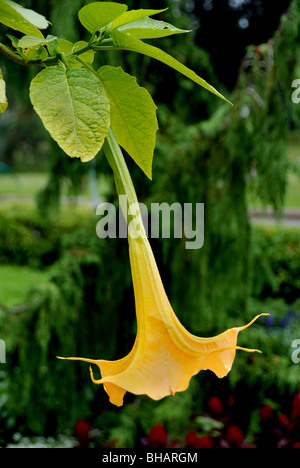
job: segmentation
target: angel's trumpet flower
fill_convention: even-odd
[[[220,378],[226,376],[232,366],[237,349],[253,352],[258,350],[240,348],[237,344],[238,333],[251,325],[260,316],[256,317],[247,325],[230,329],[219,335],[211,338],[201,338],[193,335],[186,330],[177,318],[167,298],[151,248],[147,238],[142,229],[139,237],[129,235],[129,252],[136,308],[137,326],[137,336],[131,352],[125,358],[115,361],[99,360],[73,357],[68,359],[84,361],[99,367],[102,379],[96,380],[90,367],[91,378],[94,383],[103,385],[112,403],[120,407],[123,403],[123,398],[126,391],[138,395],[146,394],[154,400],[158,400],[164,397],[187,389],[191,378],[202,370],[210,369]]]
[[[90,368],[92,382],[99,384],[103,384],[111,402],[120,407],[123,403],[123,397],[126,391],[138,395],[145,394],[155,400],[187,389],[191,377],[202,370],[209,369],[215,373],[219,378],[226,376],[232,366],[237,349],[244,349],[236,345],[238,333],[252,324],[258,317],[245,326],[230,329],[213,338],[199,338],[188,332],[179,321],[173,310],[165,293],[157,266],[148,240],[143,238],[129,239],[129,247],[131,268],[135,298],[137,322],[137,336],[132,350],[125,358],[114,361],[99,360],[80,358],[68,358],[88,362],[98,366],[103,377],[96,381]],[[253,352],[258,350],[244,350]]]

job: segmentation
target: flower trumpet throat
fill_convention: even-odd
[[[260,315],[256,317],[247,325],[230,329],[212,338],[200,338],[188,332],[179,321],[172,308],[165,292],[160,276],[149,242],[144,236],[133,238],[129,236],[129,252],[135,299],[137,324],[137,334],[133,348],[127,356],[120,360],[112,361],[73,357],[61,359],[81,360],[100,367],[101,379],[96,380],[90,367],[91,378],[94,383],[103,384],[111,403],[118,406],[122,406],[124,394],[128,392],[138,395],[145,394],[156,401],[164,397],[187,389],[191,378],[202,370],[211,370],[220,378],[226,376],[231,369],[237,349],[241,349],[249,352],[261,352],[253,349],[247,349],[237,346],[237,339],[239,332],[250,326]]]

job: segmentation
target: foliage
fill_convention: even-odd
[[[299,0],[292,3],[293,14],[284,18],[280,29],[272,41],[259,47],[250,47],[241,68],[238,83],[233,95],[234,109],[230,110],[207,95],[179,74],[168,80],[169,72],[158,63],[149,65],[149,57],[128,54],[119,61],[130,74],[140,71],[141,80],[159,105],[158,115],[161,129],[157,144],[153,169],[154,183],[143,179],[140,169],[129,162],[141,201],[205,202],[205,247],[199,251],[188,252],[174,239],[157,242],[153,245],[162,268],[165,286],[177,310],[185,310],[180,318],[196,332],[221,331],[231,321],[263,311],[270,311],[277,321],[267,329],[258,326],[248,332],[253,344],[262,349],[266,357],[263,361],[247,356],[239,356],[230,378],[230,385],[237,389],[262,389],[256,393],[261,400],[265,392],[292,395],[298,382],[297,367],[290,364],[290,343],[298,329],[299,308],[295,300],[299,292],[299,233],[287,230],[271,231],[259,229],[250,230],[247,214],[246,194],[249,187],[266,203],[280,211],[284,198],[286,175],[288,167],[285,156],[287,129],[298,125],[298,107],[292,105],[289,98],[291,73],[297,75],[299,68],[299,57],[294,48],[299,32]],[[39,433],[61,431],[79,417],[89,418],[92,408],[103,409],[102,393],[92,389],[80,367],[61,367],[58,374],[44,364],[49,354],[68,354],[71,347],[76,354],[112,357],[129,349],[133,338],[133,304],[130,277],[121,241],[99,242],[95,235],[95,222],[78,215],[77,223],[65,226],[56,219],[50,222],[19,213],[15,221],[11,215],[0,215],[0,257],[3,262],[26,264],[39,268],[55,263],[57,268],[46,285],[38,286],[30,293],[29,302],[36,301],[25,314],[15,315],[4,308],[1,312],[1,336],[8,340],[8,354],[14,366],[13,375],[1,375],[0,411],[7,428],[17,427]],[[148,435],[152,424],[164,423],[167,429],[174,424],[174,431],[188,426],[187,415],[199,410],[206,388],[201,377],[191,392],[157,406],[155,411],[152,405],[144,412],[145,402],[138,399],[117,415],[105,414],[109,431],[104,431],[103,440],[118,438],[120,444],[132,446],[139,434]],[[44,154],[51,154],[51,170],[49,187],[40,200],[40,208],[44,211],[52,199],[59,201],[63,179],[68,178],[75,189],[88,168],[64,157],[55,143],[49,143]],[[177,49],[176,58],[188,57],[191,65],[197,64],[200,74],[212,82],[214,78],[208,54],[186,36]],[[60,13],[59,1],[50,14],[57,19],[57,34],[76,42],[74,13],[81,6],[81,2],[65,0],[71,14],[65,19]],[[35,72],[28,70],[20,72],[14,64],[8,64],[4,72],[19,84],[21,77],[27,90]],[[16,106],[2,126],[2,134],[10,135],[13,143],[18,131],[12,124],[20,111]],[[24,146],[34,153],[36,143],[47,138],[37,121],[33,119],[33,146]],[[190,29],[189,17],[182,15],[177,24],[179,28]],[[108,167],[100,156],[96,170],[104,172]],[[166,37],[163,50],[172,52],[172,42]],[[21,114],[24,124],[32,125],[30,114]],[[116,320],[119,309],[125,311],[121,326]],[[70,399],[70,384],[74,395],[84,395],[82,399]],[[192,92],[193,100],[188,110],[184,104]],[[111,66],[116,66],[116,60],[106,51]],[[43,386],[36,387],[36,377],[43,379]],[[9,80],[8,87],[22,94]],[[288,305],[296,316],[290,320]],[[125,301],[132,305],[132,310],[124,308]],[[269,296],[280,299],[272,302],[266,300]],[[164,106],[172,96],[171,108]],[[98,57],[99,67],[104,65],[102,57]],[[281,320],[288,320],[288,325],[281,327]],[[162,85],[166,80],[170,85],[167,90]],[[249,301],[249,294],[260,301]]]
[[[73,349],[75,354],[111,357],[122,354],[130,349],[135,333],[133,324],[134,310],[129,267],[121,240],[99,241],[96,236],[90,237],[95,228],[95,221],[88,212],[81,212],[80,216],[69,217],[64,213],[54,218],[42,235],[35,240],[35,249],[31,249],[31,258],[27,258],[27,262],[40,268],[40,251],[44,244],[49,246],[52,260],[46,283],[35,285],[21,306],[27,306],[17,314],[11,307],[2,309],[0,336],[7,342],[7,356],[11,364],[7,368],[14,369],[12,374],[6,370],[3,378],[3,404],[1,408],[2,419],[6,422],[6,432],[9,427],[40,434],[60,432],[71,427],[77,418],[90,418],[95,404],[101,416],[92,423],[102,429],[102,439],[126,437],[126,444],[132,444],[137,434],[150,431],[151,425],[161,423],[179,435],[185,426],[188,432],[188,416],[196,411],[201,411],[203,399],[216,385],[216,380],[204,372],[192,381],[188,391],[156,404],[137,399],[133,403],[128,396],[129,407],[121,413],[109,414],[107,422],[100,409],[109,409],[103,401],[103,391],[91,387],[84,366],[76,365],[76,374],[73,367],[60,367],[60,362],[49,358]],[[265,312],[272,314],[266,322],[249,329],[251,345],[263,350],[265,359],[259,359],[239,353],[229,379],[224,383],[224,387],[245,394],[247,388],[257,388],[258,403],[267,395],[274,395],[274,386],[278,395],[286,395],[296,390],[298,383],[298,368],[291,362],[291,343],[297,334],[300,313],[299,302],[290,299],[300,295],[294,290],[294,296],[284,294],[285,278],[298,278],[298,230],[282,228],[274,232],[268,228],[255,228],[251,245],[251,273],[253,284],[253,298],[248,306],[251,316]],[[13,233],[15,224],[21,231],[31,218],[30,229],[40,229],[40,219],[34,217],[34,212],[23,212],[21,217],[17,211],[3,214],[0,229],[0,237],[5,240],[2,245],[2,252],[7,252],[4,261],[24,262],[16,247],[8,250],[5,244],[11,245],[11,239],[1,236],[9,223]],[[19,251],[26,250],[26,237],[17,237]],[[122,323],[116,324],[114,310],[123,310]],[[75,394],[83,396],[72,400],[66,393],[70,387],[70,381]],[[273,302],[269,299],[271,294],[264,294],[266,284],[271,287],[275,298]],[[128,421],[135,421],[124,430],[123,425]],[[67,398],[68,403],[66,412],[61,410]],[[243,333],[238,343],[243,346]],[[271,243],[273,248],[267,251],[266,246]],[[145,411],[150,413],[152,417],[145,417]],[[38,377],[41,383],[35,388]],[[55,361],[55,371],[50,367]],[[269,277],[277,279],[273,284]],[[288,251],[288,261],[284,262]]]
[[[255,228],[251,245],[252,258],[251,259],[251,270],[252,274],[251,283],[251,296],[259,299],[274,298],[281,298],[291,304],[299,298],[300,288],[299,278],[300,268],[300,242],[298,229],[278,228],[271,227],[263,229]]]

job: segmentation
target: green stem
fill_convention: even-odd
[[[103,146],[104,151],[110,166],[114,174],[115,181],[118,195],[126,195],[128,199],[128,203],[131,204],[138,203],[138,201],[131,177],[128,169],[121,149],[118,143],[114,134],[113,130],[110,128],[107,136]]]
[[[19,55],[17,54],[4,44],[0,43],[0,53],[7,57],[9,59],[16,63],[23,65],[41,65],[41,61],[39,60],[27,61]]]
[[[139,237],[146,237],[139,205],[134,186],[125,160],[121,149],[111,128],[110,128],[104,143],[103,149],[109,164],[114,174],[115,185],[119,196],[125,196],[125,203],[121,203],[121,207],[125,218],[129,227],[133,228],[138,226],[138,231]],[[133,235],[133,237],[138,237],[132,231],[128,233]],[[132,215],[134,218],[134,224],[131,223]]]
[[[41,63],[40,59],[35,60],[27,61],[19,55],[17,54],[4,44],[0,43],[0,53],[4,55],[11,60],[21,65],[36,65],[40,66],[45,65],[56,65],[58,62],[59,56],[50,57],[46,60]],[[98,45],[94,44],[101,44],[101,40],[100,42],[93,43],[89,43],[85,46],[68,54],[65,54],[66,60],[70,56],[77,56],[82,54],[90,50],[98,51]],[[104,41],[106,42],[106,38]]]

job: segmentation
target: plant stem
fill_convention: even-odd
[[[46,65],[56,65],[58,62],[59,56],[53,56],[42,62],[40,59],[35,60],[27,61],[19,55],[17,54],[4,44],[0,43],[0,53],[1,53],[11,60],[21,65],[35,65],[39,66]],[[89,43],[85,46],[68,54],[65,55],[66,59],[67,57],[76,55],[77,56],[82,54],[90,50],[97,51],[99,46],[94,45],[97,44],[101,45],[101,42],[95,43]],[[107,42],[106,38],[104,41]]]
[[[134,233],[129,231],[129,235],[131,234],[135,237],[147,237],[146,234],[143,223],[140,209],[134,186],[125,160],[121,149],[111,128],[110,128],[104,143],[103,149],[109,164],[114,174],[115,185],[119,196],[126,196],[125,203],[121,204],[121,208],[128,225],[128,228],[136,228]],[[134,217],[134,224],[130,222],[132,214]]]
[[[33,61],[27,61],[19,55],[17,54],[4,44],[0,43],[0,53],[7,57],[9,59],[15,62],[16,63],[23,65],[40,65],[42,64],[40,60],[35,60],[37,61],[31,60]]]

